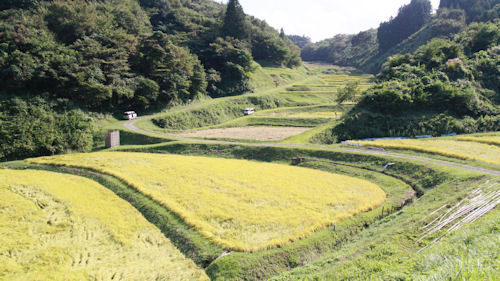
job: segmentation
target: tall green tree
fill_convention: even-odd
[[[417,31],[423,26],[430,21],[431,18],[432,6],[429,0],[413,0],[407,5],[403,6],[400,8],[397,16],[389,21],[381,23],[377,34],[380,50],[383,52],[388,50],[404,40]]]
[[[347,84],[344,88],[340,88],[337,95],[336,100],[337,103],[340,104],[347,101],[355,101],[356,99],[356,95],[359,91],[359,81],[351,81],[347,83]]]
[[[227,5],[227,9],[226,11],[222,28],[222,35],[232,37],[237,39],[242,40],[249,38],[249,28],[244,11],[238,0],[230,0]]]

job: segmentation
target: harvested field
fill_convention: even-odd
[[[33,159],[29,160],[38,163],[65,165],[90,168],[116,176],[177,214],[188,224],[194,226],[201,234],[223,247],[240,251],[254,251],[286,244],[291,241],[308,236],[315,231],[357,214],[370,210],[379,206],[385,201],[386,195],[377,185],[367,181],[345,176],[315,170],[284,165],[227,159],[160,154],[109,152],[66,155]]]
[[[311,129],[312,128],[294,127],[259,127],[251,126],[249,127],[243,127],[227,128],[213,129],[189,132],[175,134],[176,136],[208,138],[219,138],[240,139],[253,140],[268,141],[283,140],[289,137],[303,133]]]

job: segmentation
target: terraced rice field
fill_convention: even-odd
[[[217,138],[236,139],[247,140],[270,141],[274,141],[283,140],[289,137],[304,133],[312,128],[292,127],[277,127],[249,126],[247,127],[239,127],[225,128],[211,129],[188,132],[174,134],[175,136],[205,138]]]
[[[460,141],[466,141],[482,143],[500,146],[500,136],[469,136],[465,137],[457,137],[456,139]]]
[[[474,160],[500,165],[500,147],[477,142],[465,141],[460,141],[449,139],[432,138],[430,139],[422,139],[418,140],[412,139],[406,139],[366,141],[350,141],[356,143],[361,143],[367,146],[371,146],[384,148],[401,149],[425,152],[440,155],[467,160]]]
[[[372,83],[371,81],[373,77],[372,75],[367,75],[355,76],[344,74],[335,74],[333,75],[325,75],[321,76],[320,80],[323,84],[316,83],[306,84],[297,84],[287,89],[288,90],[280,93],[283,95],[336,95],[339,88],[345,86],[348,82],[355,81],[359,81],[359,91],[361,92],[366,90],[370,87]]]
[[[310,90],[312,91],[289,91],[281,92],[281,94],[313,94],[311,95],[319,94],[332,95],[337,93],[337,91],[336,90],[324,91],[316,91]]]
[[[378,186],[367,181],[320,171],[284,165],[237,160],[173,155],[111,152],[68,155],[31,159],[35,163],[66,165],[90,168],[116,176],[157,201],[183,218],[185,222],[195,227],[200,233],[218,244],[227,248],[242,251],[254,251],[286,244],[290,241],[305,237],[317,230],[354,215],[377,207],[384,202],[386,195]]]
[[[267,110],[257,112],[252,116],[261,117],[288,118],[339,118],[347,111],[351,108],[350,106],[328,105],[323,105],[319,106],[306,106],[300,107],[280,108],[272,110]]]
[[[281,118],[327,118],[331,119],[336,118],[340,118],[343,114],[343,112],[332,111],[328,111],[306,112],[297,112],[277,111],[273,111],[275,112],[270,112],[265,114],[257,115],[254,116],[258,116],[274,117]]]
[[[104,187],[86,178],[42,171],[28,170],[0,170],[0,280],[209,280],[205,273],[182,255],[161,232],[144,219],[138,211]]]

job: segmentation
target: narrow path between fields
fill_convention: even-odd
[[[496,176],[500,176],[500,171],[491,169],[484,168],[442,160],[419,156],[410,155],[384,151],[377,151],[349,148],[343,148],[331,147],[324,145],[313,145],[291,144],[263,143],[248,143],[232,141],[207,140],[184,137],[168,134],[161,134],[151,131],[144,130],[135,126],[135,123],[139,121],[149,119],[153,117],[152,115],[148,116],[143,116],[134,120],[127,121],[122,125],[126,128],[135,132],[157,137],[166,138],[179,141],[203,143],[224,144],[228,144],[252,146],[272,146],[291,147],[314,148],[336,151],[341,151],[372,155],[380,155],[404,159],[412,160],[449,167]]]

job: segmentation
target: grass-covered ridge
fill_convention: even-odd
[[[456,214],[467,209],[467,205],[462,202],[478,196],[477,190],[486,193],[499,194],[498,179],[470,175],[466,176],[455,174],[455,178],[438,186],[399,212],[381,220],[359,235],[357,240],[345,244],[336,251],[300,268],[292,270],[269,280],[421,280],[493,280],[498,276],[499,268],[495,258],[498,254],[498,211],[490,209],[490,213],[482,217],[475,217],[475,223],[460,223],[473,216],[475,209]],[[478,205],[496,204],[494,200],[482,200],[475,201]],[[436,225],[444,225],[429,236],[425,235]],[[454,226],[459,228],[451,230]]]
[[[140,213],[110,191],[93,181],[84,178],[45,171],[27,170],[11,170],[1,169],[0,174],[0,209],[0,222],[0,278],[7,280],[78,280],[119,279],[136,280],[140,279],[197,280],[209,280],[204,272],[183,256],[161,233],[142,217]]]
[[[228,248],[243,251],[253,251],[285,244],[289,241],[308,236],[312,232],[351,216],[379,206],[385,199],[385,193],[375,185],[361,180],[312,170],[287,166],[233,160],[167,155],[111,152],[105,153],[81,154],[48,158],[31,159],[34,163],[77,166],[94,169],[117,176],[169,208],[213,241]]]

